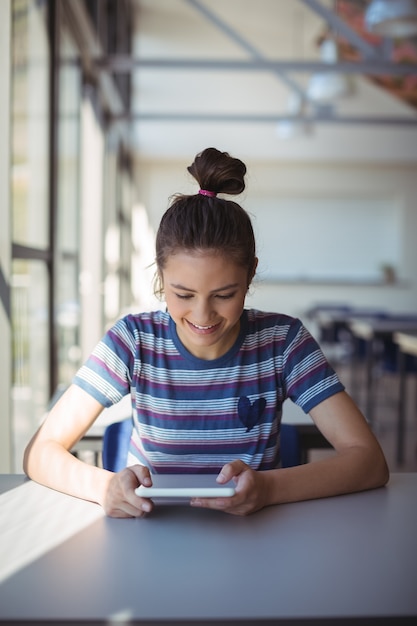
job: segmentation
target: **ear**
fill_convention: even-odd
[[[164,291],[164,287],[162,273],[158,268],[155,272],[153,280],[154,295],[159,299],[162,300],[163,298]]]
[[[258,257],[255,257],[253,266],[252,271],[249,276],[248,279],[248,289],[256,273],[257,265],[258,267]]]

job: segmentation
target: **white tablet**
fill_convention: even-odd
[[[223,484],[216,483],[216,474],[195,474],[191,475],[185,474],[157,474],[159,475],[152,475],[153,486],[147,487],[142,485],[135,489],[135,493],[141,497],[150,498],[188,498],[199,497],[203,498],[224,497],[229,497],[235,495],[235,486],[233,481]]]

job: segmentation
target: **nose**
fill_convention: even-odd
[[[194,312],[193,310],[194,318],[194,322],[202,326],[209,325],[211,319],[212,313],[212,308],[211,303],[209,299],[201,298],[195,303]]]

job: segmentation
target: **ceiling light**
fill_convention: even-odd
[[[417,5],[416,0],[371,0],[365,12],[364,19],[366,28],[370,32],[384,37],[395,38],[400,38],[409,37],[417,34]]]
[[[308,98],[315,102],[328,102],[347,95],[351,92],[351,84],[347,76],[337,72],[328,71],[324,72],[320,72],[311,76],[307,91]],[[338,59],[337,43],[332,39],[326,39],[321,43],[320,50],[320,54],[321,60],[325,63],[337,65]]]
[[[277,136],[281,139],[288,139],[307,135],[311,133],[311,124],[304,118],[305,112],[305,101],[299,94],[291,93],[288,100],[287,109],[289,114],[288,118],[282,119],[277,123],[276,130]]]
[[[348,94],[350,90],[348,84],[347,78],[345,76],[338,74],[328,72],[330,73],[321,73],[315,74],[311,77],[308,88],[308,97],[315,102],[326,102],[334,100]]]
[[[289,119],[283,119],[278,122],[276,128],[276,132],[277,136],[281,139],[290,139],[298,137],[303,137],[310,133],[311,129],[309,124],[305,120],[297,118]]]

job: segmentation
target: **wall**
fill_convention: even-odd
[[[10,205],[10,185],[9,181],[10,161],[9,129],[10,123],[9,92],[10,82],[8,78],[10,74],[10,19],[11,9],[10,2],[7,0],[0,3],[0,74],[2,78],[2,103],[0,109],[0,136],[2,140],[0,144],[0,269],[7,285],[10,278],[10,260],[11,256],[10,241],[10,217],[8,209]],[[0,472],[6,473],[10,472],[12,467],[11,449],[11,426],[10,417],[11,397],[10,393],[11,385],[11,325],[8,313],[0,301],[0,336],[1,340],[0,361],[0,395],[1,399],[0,420]],[[4,299],[8,300],[7,286],[3,285],[5,290]]]
[[[290,282],[284,281],[270,282],[264,274],[260,275],[247,301],[247,305],[269,310],[277,310],[301,317],[312,304],[324,301],[340,301],[361,307],[379,307],[395,311],[417,312],[417,165],[389,165],[310,163],[291,164],[279,162],[248,162],[247,189],[237,200],[252,214],[256,231],[259,217],[258,206],[265,206],[265,199],[290,197],[319,198],[369,198],[392,202],[393,209],[398,213],[396,221],[400,242],[396,269],[399,281],[391,286],[375,280],[362,283],[343,284],[316,282]],[[148,209],[151,221],[155,229],[163,212],[168,207],[168,197],[175,192],[194,193],[197,187],[185,169],[189,163],[180,162],[139,162],[137,170],[140,199]],[[327,224],[318,224],[313,215],[310,227],[313,238],[315,230],[325,228]],[[352,255],[355,255],[355,241],[351,241]],[[260,244],[259,254],[261,263],[263,250]],[[303,254],[303,250],[297,250],[296,254]]]
[[[249,165],[250,177],[247,199],[254,208],[257,200],[267,194],[285,195],[298,194],[315,198],[323,196],[340,197],[378,197],[392,200],[393,209],[399,212],[400,248],[397,270],[399,283],[391,286],[386,285],[362,284],[341,285],[305,284],[261,284],[252,298],[257,306],[267,308],[271,305],[282,308],[280,303],[284,303],[285,310],[293,314],[300,314],[313,303],[321,301],[345,301],[353,305],[364,307],[380,307],[399,311],[404,310],[417,312],[417,283],[416,279],[417,261],[417,166],[375,166],[362,164],[354,165],[309,164],[297,165],[256,163]],[[326,224],[316,224],[312,215],[311,229],[313,238],[315,229],[325,228]],[[358,253],[355,249],[356,241],[351,241],[352,257]],[[256,207],[252,211],[256,214]],[[279,298],[279,304],[275,301]]]

